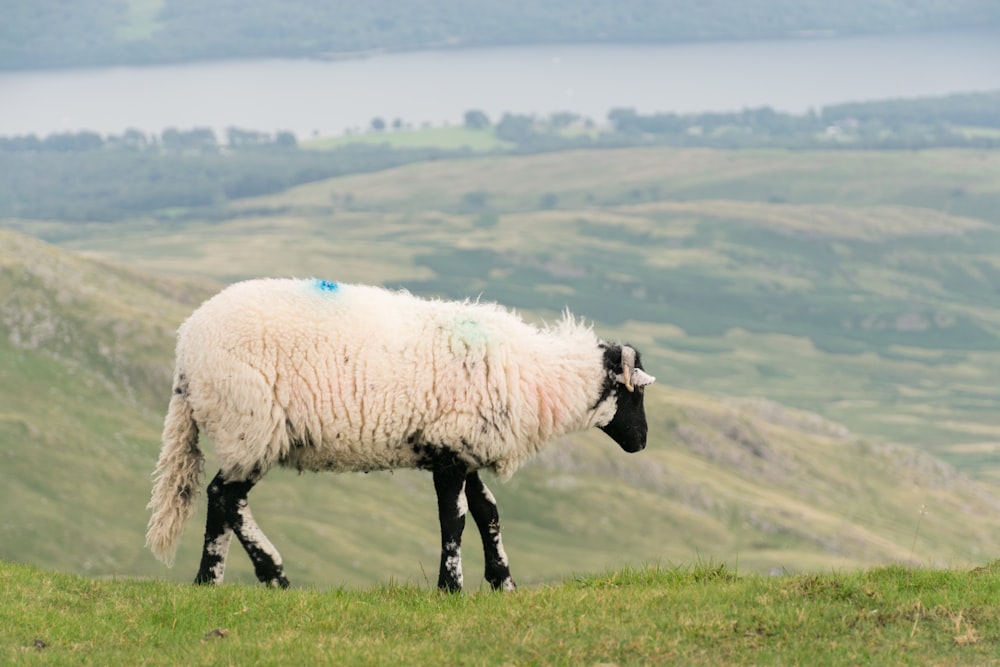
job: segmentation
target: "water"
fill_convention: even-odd
[[[631,107],[641,112],[668,111],[680,112],[727,111],[766,105],[781,111],[800,112],[834,103],[1000,89],[1000,34],[964,32],[936,34],[668,45],[560,45],[407,53],[333,62],[277,59],[219,62],[136,68],[131,67],[0,73],[0,135],[88,130],[118,134],[129,128],[158,133],[167,128],[213,127],[218,133],[230,126],[265,131],[290,130],[300,138],[367,128],[375,116],[416,126],[460,123],[466,109],[481,109],[496,121],[503,112],[545,114],[568,110],[601,122],[613,107]]]

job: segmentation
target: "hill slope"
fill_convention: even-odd
[[[173,325],[207,292],[202,288],[151,278],[120,267],[82,259],[16,234],[0,233],[0,447],[2,459],[0,501],[7,517],[2,526],[3,557],[23,559],[78,571],[112,572],[129,570],[137,555],[136,530],[144,512],[129,491],[134,489],[155,448],[156,422],[160,420],[163,389],[170,381],[168,358]]]
[[[690,560],[696,556],[740,563],[741,569],[781,571],[901,561],[938,565],[977,563],[1000,550],[1000,500],[994,490],[915,450],[865,441],[818,417],[761,401],[718,400],[674,389],[668,376],[648,393],[651,441],[643,454],[627,456],[597,431],[557,443],[506,485],[494,484],[516,577],[523,583],[629,563]],[[186,581],[195,570],[200,547],[200,517],[191,522],[175,571],[165,571],[143,549],[145,509],[169,381],[173,329],[208,291],[207,286],[169,281],[76,256],[5,230],[0,233],[0,425],[0,506],[11,508],[2,526],[0,558],[95,574],[159,575]],[[436,569],[437,531],[430,480],[422,473],[321,476],[275,471],[252,494],[255,513],[284,555],[293,583],[322,585],[397,580],[424,583]],[[466,557],[467,582],[481,581],[481,557],[470,535]],[[231,579],[253,580],[245,556],[234,552],[230,565]],[[629,334],[637,345],[650,342],[641,326]]]

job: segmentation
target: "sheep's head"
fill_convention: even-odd
[[[603,361],[606,374],[604,392],[606,396],[614,395],[617,407],[614,417],[606,424],[599,427],[622,447],[627,453],[640,451],[646,447],[647,423],[644,408],[644,386],[656,381],[654,377],[648,374],[642,369],[639,352],[629,345],[615,345],[605,344]]]

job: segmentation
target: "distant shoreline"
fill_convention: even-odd
[[[582,39],[573,38],[542,40],[465,40],[454,38],[409,45],[389,45],[360,49],[334,50],[319,50],[307,53],[297,53],[279,49],[238,54],[210,53],[188,56],[134,57],[106,57],[91,59],[78,59],[63,63],[40,62],[36,65],[25,66],[11,65],[0,59],[0,75],[21,73],[70,71],[111,68],[144,68],[267,60],[302,60],[324,62],[338,62],[368,59],[393,55],[462,50],[473,51],[513,48],[536,48],[578,46],[677,46],[794,41],[819,41],[840,39],[913,37],[960,33],[986,33],[1000,35],[1000,25],[986,25],[966,28],[945,27],[904,30],[850,31],[819,28],[785,31],[780,33],[739,36],[720,34],[709,34],[687,37],[671,37],[660,39],[628,39],[617,37]]]
[[[168,128],[211,127],[219,134],[232,127],[272,132],[289,131],[300,139],[363,132],[378,117],[389,127],[438,127],[461,124],[464,112],[478,109],[497,122],[505,113],[546,116],[564,111],[601,122],[613,108],[633,108],[640,114],[725,112],[767,107],[780,112],[799,114],[841,103],[947,95],[1000,89],[1000,71],[991,65],[1000,61],[1000,32],[970,31],[878,36],[820,37],[672,44],[553,44],[542,46],[474,48],[454,44],[434,50],[398,52],[385,49],[332,54],[319,58],[259,58],[149,66],[0,72],[0,136],[86,131],[115,136],[131,129],[158,134]]]

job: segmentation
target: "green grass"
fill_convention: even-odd
[[[302,142],[302,147],[311,150],[329,150],[356,143],[375,144],[385,144],[395,148],[439,148],[445,150],[466,148],[476,151],[488,151],[509,146],[507,142],[498,139],[492,129],[475,130],[459,126],[449,127],[390,130],[379,132],[370,131],[365,133],[322,138]]]
[[[862,571],[770,577],[741,573],[722,565],[702,563],[692,566],[645,566],[574,578],[558,584],[523,588],[513,595],[483,591],[451,596],[421,587],[392,584],[353,591],[341,589],[276,591],[254,586],[192,587],[152,581],[86,579],[14,564],[0,564],[0,661],[10,664],[189,664],[334,664],[367,665],[400,664],[675,664],[946,665],[985,664],[996,661],[1000,647],[1000,571],[995,564],[969,571],[910,569],[894,566]]]

